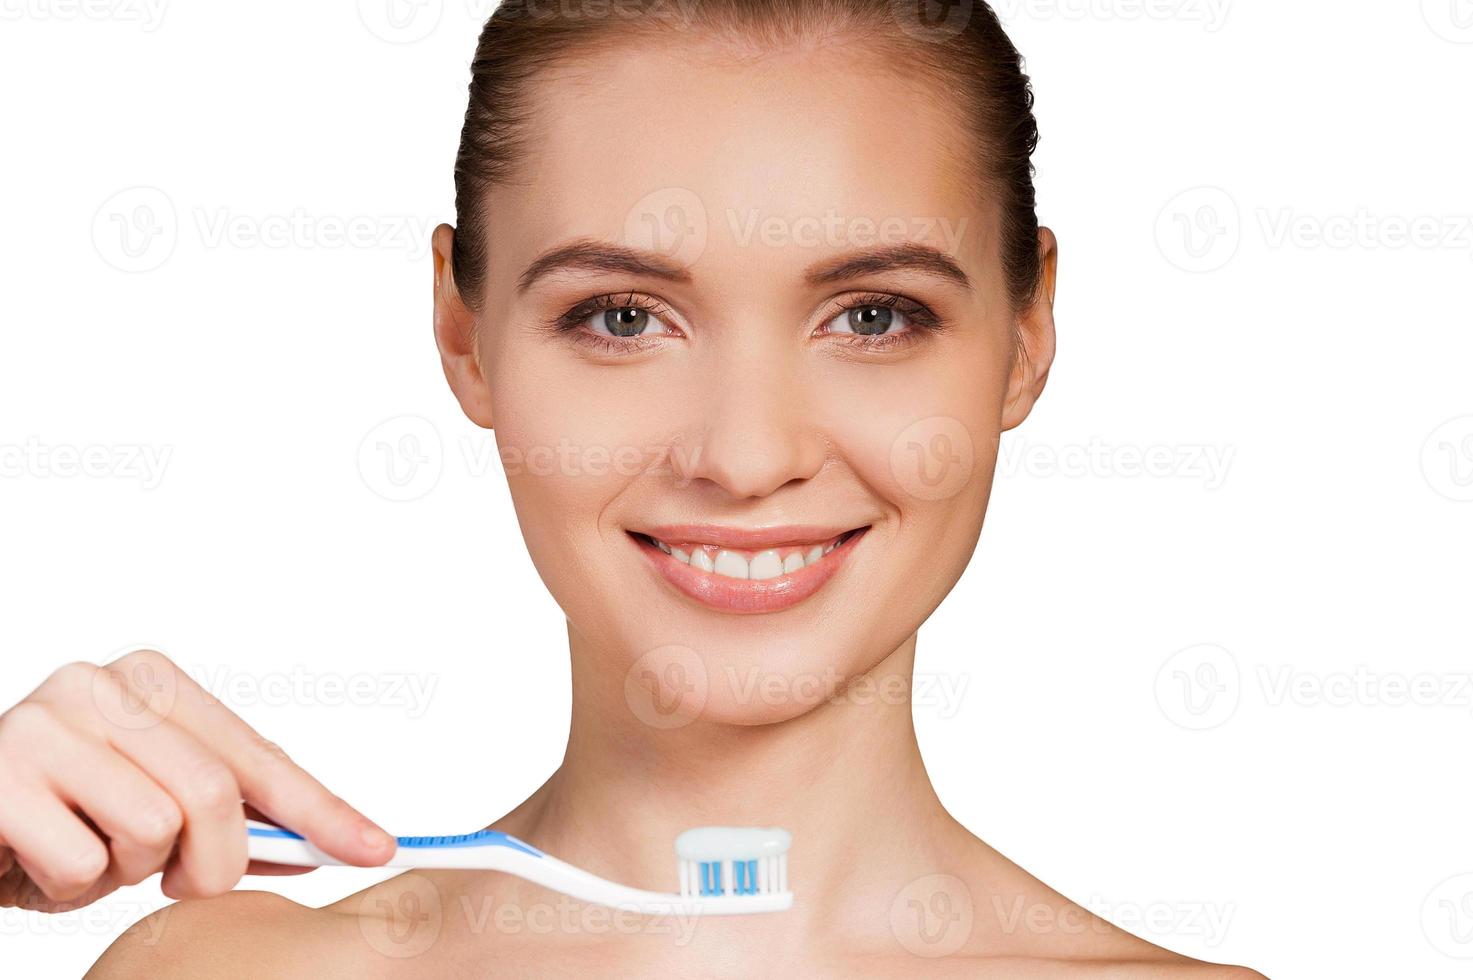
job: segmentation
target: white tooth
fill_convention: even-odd
[[[662,541],[655,540],[655,543],[658,549],[668,555],[672,550],[670,546]]]
[[[690,562],[691,566],[708,573],[714,571],[714,564],[704,548],[697,548],[692,554]]]
[[[672,548],[671,555],[677,560],[683,563],[688,563],[690,560],[690,555],[678,548]]]
[[[783,561],[783,573],[790,574],[804,567],[805,563],[802,554],[798,552],[793,552]]]
[[[815,546],[808,551],[805,557],[805,564],[812,564],[818,561],[825,553],[823,546]]]
[[[832,542],[824,547],[823,552],[825,555],[831,552],[836,546],[837,542]]]
[[[738,554],[725,550],[721,550],[716,557],[713,568],[716,574],[734,578],[743,579],[749,578],[749,568],[747,560]]]
[[[756,555],[751,559],[749,575],[751,579],[760,580],[775,578],[783,574],[783,563],[776,550],[766,550]]]

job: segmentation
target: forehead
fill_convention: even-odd
[[[838,251],[866,235],[927,242],[974,261],[987,240],[988,196],[972,175],[981,147],[964,121],[963,107],[938,81],[906,63],[904,53],[848,40],[740,55],[714,41],[670,33],[576,55],[534,82],[531,119],[519,156],[520,181],[493,192],[493,238],[526,254],[571,237],[590,236],[625,242],[639,220],[661,220],[660,201],[698,200],[712,249],[734,242],[779,244],[800,241]]]

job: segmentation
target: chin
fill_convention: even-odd
[[[653,727],[675,729],[694,723],[742,726],[760,726],[788,722],[843,698],[846,685],[884,660],[915,631],[896,628],[893,639],[883,623],[868,622],[854,609],[830,622],[845,624],[841,630],[815,623],[802,630],[784,629],[746,617],[743,629],[704,624],[704,628],[666,628],[651,634],[647,623],[633,631],[627,648],[644,651],[629,662],[625,671],[625,694],[633,713]]]

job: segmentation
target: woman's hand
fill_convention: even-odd
[[[161,869],[163,894],[175,899],[205,897],[229,891],[248,870],[245,818],[260,815],[300,833],[321,850],[352,865],[372,866],[390,858],[394,839],[307,774],[160,653],[141,649],[102,667],[78,662],[61,667],[30,695],[0,716],[0,905],[54,912],[85,906],[123,885],[136,884]],[[287,873],[302,870],[250,862],[250,873]]]

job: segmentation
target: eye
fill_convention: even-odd
[[[597,343],[606,347],[625,346],[664,337],[677,336],[681,333],[669,320],[673,314],[658,301],[632,293],[603,295],[588,299],[555,319],[553,326],[559,331],[591,343]]]
[[[939,318],[924,305],[904,297],[890,294],[871,294],[847,299],[840,304],[836,314],[831,314],[820,333],[843,336],[848,342],[871,345],[880,344],[890,345],[915,339],[913,335],[929,330],[938,329],[941,325]]]
[[[587,322],[589,329],[596,334],[620,338],[663,335],[671,332],[659,315],[644,307],[631,305],[606,308],[591,315]]]
[[[867,336],[874,336],[902,332],[908,326],[905,314],[897,309],[875,304],[849,307],[829,324],[828,333],[849,333]]]

